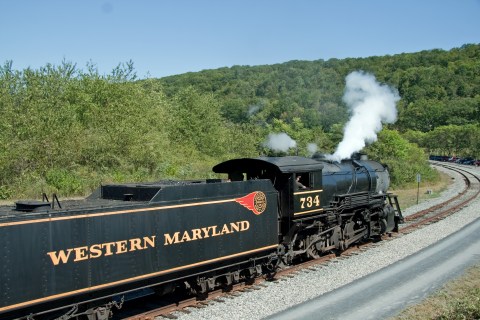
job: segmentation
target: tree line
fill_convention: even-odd
[[[421,171],[423,179],[435,179],[435,173],[426,166],[426,152],[479,156],[480,90],[480,45],[466,45],[449,51],[435,50],[391,56],[339,60],[297,61],[265,66],[237,66],[155,79],[137,79],[132,60],[119,64],[109,75],[101,75],[94,64],[87,64],[85,71],[72,62],[63,61],[58,65],[49,64],[38,69],[14,70],[12,61],[6,61],[0,69],[0,198],[36,197],[41,192],[57,192],[63,195],[86,194],[101,183],[214,177],[209,168],[217,162],[236,157],[250,157],[269,154],[264,142],[269,133],[285,132],[298,144],[283,154],[310,155],[312,142],[322,152],[331,153],[342,137],[343,126],[350,116],[342,100],[346,74],[359,69],[374,74],[378,80],[398,89],[401,99],[398,105],[400,120],[381,131],[378,141],[364,150],[372,157],[390,165],[395,186],[399,186],[413,180],[416,173]]]
[[[42,192],[59,192],[63,195],[75,195],[87,193],[102,183],[136,181],[148,181],[160,178],[198,178],[209,172],[212,165],[219,159],[255,154],[254,136],[248,126],[231,123],[226,124],[219,111],[220,105],[211,94],[201,94],[189,87],[179,91],[173,96],[167,97],[157,81],[136,82],[132,64],[122,65],[109,75],[100,75],[95,67],[90,65],[87,71],[83,71],[70,62],[64,62],[58,66],[48,65],[37,70],[28,69],[21,71],[12,70],[10,61],[0,67],[0,171],[0,198],[36,196]]]

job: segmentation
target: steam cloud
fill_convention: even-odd
[[[318,147],[317,144],[313,143],[308,143],[307,147],[308,153],[309,151],[310,156],[312,156],[318,151]]]
[[[338,146],[334,154],[326,157],[328,159],[340,162],[343,159],[350,158],[353,153],[361,150],[367,143],[371,143],[377,141],[377,134],[382,128],[382,123],[395,123],[397,116],[396,102],[400,100],[398,93],[395,89],[389,87],[378,83],[373,75],[357,71],[349,74],[346,78],[346,87],[343,100],[349,108],[352,116],[345,126],[343,139]]]
[[[289,136],[285,133],[270,133],[267,139],[263,144],[263,145],[271,150],[276,151],[286,152],[291,148],[295,148],[297,144],[295,140],[294,140]]]
[[[261,109],[260,106],[256,105],[251,105],[249,108],[248,113],[247,111],[248,116],[251,116],[255,114]]]

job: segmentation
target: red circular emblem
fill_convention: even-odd
[[[254,214],[259,215],[265,211],[267,205],[267,201],[266,196],[263,192],[259,191],[255,191],[241,198],[238,198],[234,200],[239,203],[248,209],[251,210]]]

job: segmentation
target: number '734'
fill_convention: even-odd
[[[301,209],[307,208],[318,207],[320,206],[320,200],[319,195],[317,195],[313,197],[311,196],[305,197],[301,197],[300,200],[301,205]]]

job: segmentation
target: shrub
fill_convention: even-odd
[[[367,148],[366,150],[370,157],[387,165],[390,169],[392,185],[394,187],[400,187],[405,186],[416,181],[416,176],[419,172],[423,181],[433,181],[439,178],[436,171],[430,167],[427,161],[428,158],[424,151],[415,144],[409,143],[406,139],[402,138],[398,132],[391,130],[385,129],[378,134],[378,141]]]
[[[69,171],[65,169],[50,169],[45,176],[45,180],[47,184],[55,189],[65,195],[72,195],[80,193],[83,191],[83,184],[81,179],[73,172]]]
[[[4,185],[0,186],[0,200],[2,200],[9,199],[12,195],[12,193],[9,187],[7,186],[2,186]]]

